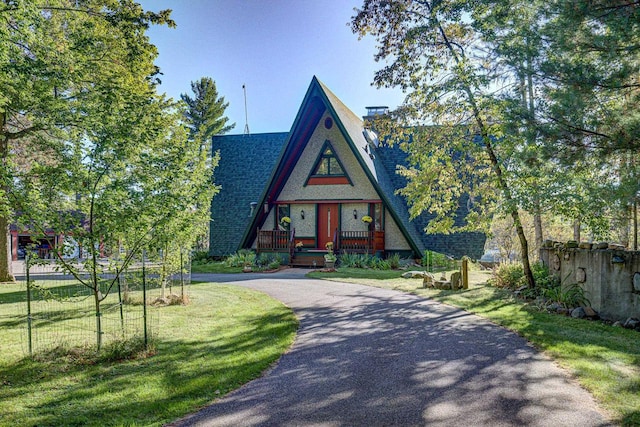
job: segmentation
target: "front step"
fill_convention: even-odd
[[[293,256],[290,261],[289,265],[293,267],[307,267],[322,268],[324,265],[324,254],[313,253],[305,252],[295,252]]]

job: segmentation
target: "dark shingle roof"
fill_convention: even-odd
[[[426,234],[425,230],[429,221],[436,216],[425,212],[411,221],[410,234],[418,240],[422,251],[426,249],[453,256],[458,259],[465,255],[474,259],[478,259],[483,255],[486,236],[479,232],[467,232],[448,234]],[[407,182],[406,178],[396,173],[397,165],[408,166],[407,154],[396,145],[392,147],[382,145],[375,150],[376,157],[388,174],[389,184],[381,184],[385,192],[398,190],[406,186]],[[407,202],[405,198],[396,195],[396,209],[401,212],[404,220],[409,218]],[[455,222],[458,225],[463,225],[463,219],[466,214],[466,197],[462,197]]]
[[[214,173],[216,184],[223,186],[221,192],[213,198],[210,249],[210,255],[221,256],[235,252],[248,235],[245,245],[249,244],[251,233],[250,225],[254,220],[258,225],[260,214],[250,217],[250,203],[277,196],[278,186],[275,181],[284,182],[282,175],[287,176],[294,166],[295,158],[288,158],[284,166],[278,167],[278,159],[283,155],[282,162],[293,152],[292,147],[308,137],[308,132],[316,123],[307,123],[311,118],[316,121],[326,106],[332,114],[356,157],[389,209],[414,251],[419,255],[427,249],[459,257],[466,255],[476,259],[482,255],[485,238],[483,233],[461,233],[446,235],[440,234],[428,235],[423,231],[431,216],[425,213],[411,222],[406,200],[395,192],[406,185],[406,179],[396,173],[396,165],[406,165],[406,153],[396,147],[371,147],[363,134],[363,122],[332,93],[324,84],[314,77],[308,90],[290,134],[299,136],[295,138],[288,133],[276,133],[251,135],[219,136],[213,138],[213,150],[220,150],[221,156],[220,164]],[[268,182],[271,176],[274,182]],[[465,212],[460,212],[461,219]]]
[[[210,256],[222,256],[234,253],[238,250],[243,234],[251,219],[250,214],[250,203],[259,201],[272,171],[288,135],[287,131],[279,133],[267,133],[248,135],[222,135],[213,137],[212,146],[213,152],[220,151],[220,161],[214,172],[214,182],[222,187],[220,192],[214,196],[211,207]]]

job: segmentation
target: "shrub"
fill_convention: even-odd
[[[191,259],[193,263],[206,263],[211,260],[210,259],[208,251],[193,251],[192,256],[191,254]]]
[[[523,266],[519,263],[501,263],[494,272],[492,278],[488,280],[490,284],[497,287],[511,289],[515,289],[527,283],[524,275]]]
[[[541,296],[545,296],[546,291],[560,287],[560,283],[559,279],[550,274],[548,268],[539,261],[531,266],[536,286],[535,288],[528,287],[527,289],[523,290],[520,296],[526,299],[534,299]]]
[[[373,269],[382,270],[390,270],[391,268],[390,263],[386,260],[381,259],[379,258],[371,257],[369,261],[369,267]]]
[[[455,267],[455,260],[452,258],[444,254],[432,251],[427,250],[424,254],[421,263],[427,270],[432,272],[438,270],[447,270],[451,269]]]
[[[232,255],[226,258],[225,263],[228,267],[241,267],[247,265],[253,265],[256,259],[256,254],[252,251],[247,249],[243,249]]]
[[[399,254],[397,253],[395,253],[387,258],[388,263],[389,262],[391,269],[398,269],[400,266],[400,261],[401,259]]]
[[[254,263],[258,268],[263,269],[271,269],[271,270],[279,268],[282,263],[282,258],[277,254],[262,253],[255,259]]]
[[[591,304],[584,291],[578,284],[572,284],[563,289],[559,286],[544,290],[543,295],[552,303],[556,303],[561,305],[565,308],[571,308],[581,306],[590,306]]]

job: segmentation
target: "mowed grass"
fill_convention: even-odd
[[[15,304],[24,304],[21,288],[17,285],[0,284],[0,410],[0,426],[17,426],[54,425],[59,426],[162,425],[194,411],[261,374],[292,344],[298,323],[291,310],[264,294],[242,288],[219,284],[203,283],[190,286],[190,305],[184,306],[148,307],[159,319],[159,330],[154,341],[154,354],[149,357],[110,363],[78,362],[69,357],[36,359],[24,358],[24,325],[15,322],[13,313],[21,312]]]
[[[312,277],[357,283],[409,292],[472,312],[518,333],[555,360],[572,374],[582,386],[592,394],[615,423],[626,426],[640,426],[640,333],[600,322],[577,319],[538,311],[524,302],[516,299],[508,292],[484,284],[490,276],[489,272],[470,271],[470,286],[469,290],[453,291],[430,289],[422,289],[422,279],[405,279],[399,277],[402,272],[396,272],[395,277],[386,277],[373,270],[361,270],[353,275],[349,269],[339,269],[336,273],[311,272]]]

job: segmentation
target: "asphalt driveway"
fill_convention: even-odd
[[[294,345],[269,372],[196,413],[173,423],[180,426],[556,426],[599,426],[608,425],[589,394],[574,383],[566,373],[516,335],[483,319],[460,310],[399,292],[358,285],[306,279],[303,270],[287,270],[274,275],[193,275],[193,280],[228,282],[266,292],[292,308],[300,320],[300,328]]]

